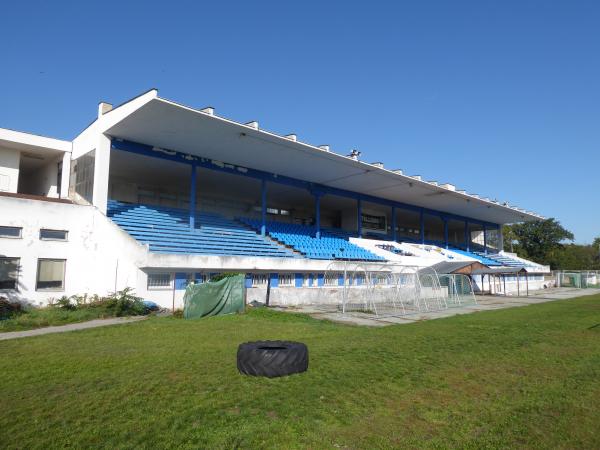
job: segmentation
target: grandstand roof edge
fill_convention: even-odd
[[[373,190],[391,193],[390,189],[401,186],[416,187],[420,194],[415,193],[415,198],[426,196],[440,196],[470,203],[473,208],[481,207],[494,211],[496,220],[485,219],[498,224],[540,220],[545,219],[541,215],[484,198],[477,195],[457,191],[444,185],[437,185],[376,165],[357,160],[322,148],[317,146],[283,136],[223,117],[215,115],[213,108],[202,110],[190,107],[159,96],[156,90],[151,90],[134,99],[150,95],[120,118],[107,126],[103,131],[109,135],[150,145],[197,154],[190,149],[198,149],[198,135],[204,137],[211,124],[221,124],[223,129],[210,128],[216,139],[225,133],[223,127],[236,130],[238,139],[244,137],[261,141],[265,143],[300,151],[309,157],[318,157],[320,162],[326,162],[332,168],[339,168],[342,173],[339,178],[313,180],[324,185],[340,186],[341,180],[346,180],[344,187],[348,185],[347,181],[351,179],[356,191],[361,182],[371,181],[371,174],[379,179],[379,187]],[[219,159],[225,162],[253,167],[252,165],[225,157],[220,158],[217,148],[213,148],[213,154],[200,155],[210,158]],[[273,173],[287,174],[284,167],[274,167]],[[186,125],[197,125],[196,134],[191,133],[191,127]],[[178,142],[168,138],[177,135]],[[417,205],[432,207],[415,201]],[[232,144],[231,135],[226,143]],[[255,151],[260,147],[255,145]],[[204,145],[209,145],[208,140]]]

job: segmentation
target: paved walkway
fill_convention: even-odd
[[[133,316],[131,317],[121,317],[106,319],[98,319],[85,322],[76,323],[59,326],[54,326],[23,331],[10,332],[0,333],[0,341],[5,340],[29,337],[57,333],[62,333],[66,332],[100,327],[134,322],[146,319],[148,316]]]
[[[545,290],[533,292],[528,297],[506,296],[476,296],[477,304],[468,305],[460,307],[453,307],[443,310],[402,315],[389,315],[377,316],[371,314],[356,312],[350,312],[345,314],[323,307],[308,305],[291,308],[276,308],[283,311],[309,314],[313,318],[348,324],[378,327],[396,324],[406,324],[421,321],[449,317],[461,314],[468,314],[480,311],[492,310],[517,307],[596,294],[600,293],[600,289],[551,288]]]

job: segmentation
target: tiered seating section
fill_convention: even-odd
[[[296,254],[282,246],[249,230],[241,224],[212,213],[197,212],[195,217],[196,228],[192,230],[189,226],[189,211],[181,209],[156,206],[152,205],[139,205],[109,200],[108,207],[108,216],[117,224],[137,240],[150,246],[150,252],[176,254],[193,254],[231,256],[299,257]]]
[[[372,261],[385,261],[385,259],[369,251],[355,245],[349,242],[348,237],[352,235],[342,230],[322,229],[320,238],[313,237],[314,231],[312,227],[294,224],[289,224],[277,222],[267,222],[267,232],[271,237],[284,244],[293,248],[308,258],[315,259],[338,259]],[[261,224],[261,220],[246,218],[240,218],[239,220],[256,230],[260,230]]]
[[[487,256],[472,252],[455,248],[450,248],[449,250],[455,253],[472,258],[480,262],[485,265],[490,267],[497,266],[502,266],[503,264],[495,260],[490,258]]]
[[[529,264],[512,258],[508,256],[494,253],[489,253],[486,255],[481,252],[475,252],[476,254],[485,256],[489,259],[491,259],[503,266],[515,267],[532,266],[534,264]]]

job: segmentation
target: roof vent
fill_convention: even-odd
[[[420,175],[416,175],[412,176],[413,179],[421,181],[422,179]]]
[[[245,125],[254,129],[258,130],[259,128],[259,123],[256,121],[252,121],[245,123]]]
[[[403,170],[399,169],[396,169],[394,170],[391,171],[397,174],[402,175],[403,175]]]
[[[330,146],[328,145],[319,145],[319,148],[328,152],[330,152]]]
[[[100,102],[98,108],[98,116],[104,115],[105,114],[113,109],[113,105],[109,103],[104,102]]]
[[[285,139],[286,138],[293,141],[297,141],[297,135],[293,133],[291,134],[285,135]]]
[[[351,150],[350,154],[347,155],[347,157],[349,157],[354,160],[358,160],[359,156],[360,158],[361,153],[359,150],[355,149],[354,149],[352,150]]]
[[[442,184],[441,187],[451,191],[456,191],[456,186],[452,184],[448,183],[444,184]]]
[[[381,162],[374,162],[370,164],[372,165],[379,168],[384,168],[384,164]]]
[[[214,115],[214,108],[212,107],[207,107],[200,110],[200,111],[212,116]]]
[[[436,186],[438,186],[438,182],[436,181],[428,181],[429,184]]]
[[[466,194],[466,191],[464,190],[458,190],[455,192],[462,194]]]

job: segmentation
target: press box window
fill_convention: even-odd
[[[36,284],[36,290],[55,290],[59,291],[64,290],[65,272],[66,260],[54,259],[38,259],[38,266]]]
[[[64,230],[41,229],[40,230],[40,240],[46,240],[65,241],[67,240],[68,232]]]
[[[21,238],[22,229],[21,227],[1,226],[0,227],[0,237],[7,238]]]
[[[171,274],[167,273],[152,273],[148,275],[148,280],[147,285],[148,289],[159,289],[170,288],[171,284]]]
[[[20,262],[20,258],[0,258],[0,290],[16,290],[17,288],[18,274]]]
[[[268,280],[269,276],[268,274],[253,274],[252,277],[252,287],[260,287],[265,286],[268,284]]]
[[[293,286],[294,284],[294,278],[293,274],[279,274],[279,286]]]

